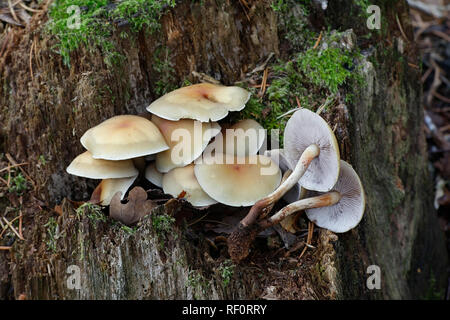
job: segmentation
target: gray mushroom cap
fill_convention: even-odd
[[[292,170],[296,165],[292,165],[285,155],[283,149],[274,149],[270,150],[266,150],[264,155],[271,158],[280,168],[283,174],[288,170]],[[300,183],[296,183],[283,197],[286,202],[291,203],[299,200],[301,188]]]
[[[351,165],[341,159],[340,164],[340,174],[337,182],[333,189],[341,194],[341,198],[339,202],[331,206],[309,209],[306,210],[307,217],[318,226],[329,230],[336,233],[343,233],[357,226],[361,220],[365,209],[365,199],[363,187],[357,174],[354,170]],[[323,194],[316,192],[311,192],[312,195]]]
[[[337,181],[339,174],[339,159],[340,161],[339,148],[334,133],[323,118],[317,114],[307,109],[300,109],[294,113],[287,123],[284,135],[284,147],[285,155],[292,164],[296,164],[307,147],[313,144],[317,145],[320,150],[320,154],[312,160],[307,170],[299,181],[302,187],[311,190],[325,192],[331,190]]]

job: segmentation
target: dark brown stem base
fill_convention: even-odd
[[[234,263],[238,263],[245,259],[249,254],[251,245],[258,234],[263,230],[259,224],[253,224],[245,226],[241,223],[239,223],[235,230],[231,233],[227,240],[228,250],[230,257]]]

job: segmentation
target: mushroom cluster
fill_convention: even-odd
[[[261,199],[253,205],[246,217],[242,220],[228,239],[228,245],[231,258],[235,261],[239,261],[245,258],[248,254],[251,242],[259,232],[282,221],[291,214],[304,210],[310,220],[319,226],[337,233],[345,232],[355,227],[361,221],[365,207],[365,199],[363,187],[357,174],[350,164],[340,159],[340,154],[336,138],[332,130],[321,116],[307,109],[298,109],[287,122],[284,134],[284,150],[270,150],[266,154],[277,161],[284,173],[285,178],[279,187],[267,196]],[[274,203],[283,197],[289,204],[273,215],[266,218]],[[302,198],[301,194],[307,194],[310,198]],[[299,192],[305,188],[307,192]]]
[[[265,129],[253,119],[242,120],[227,128],[222,128],[217,121],[224,119],[230,111],[241,111],[251,95],[243,88],[202,83],[177,89],[157,99],[147,107],[149,114],[115,116],[86,131],[81,138],[81,144],[88,150],[76,157],[67,168],[68,173],[92,179],[103,179],[94,192],[101,205],[109,205],[114,195],[121,191],[122,198],[140,173],[153,184],[174,197],[183,198],[197,208],[220,203],[233,207],[252,206],[247,215],[239,224],[228,238],[229,254],[234,261],[239,261],[247,256],[251,243],[259,232],[282,221],[295,212],[305,211],[309,219],[319,226],[335,232],[345,232],[355,227],[361,219],[364,212],[365,202],[363,187],[356,173],[348,163],[340,159],[339,148],[333,131],[319,114],[306,109],[298,109],[288,120],[284,134],[284,149],[273,149],[259,155],[266,138]],[[273,215],[269,215],[275,203],[282,198],[289,204]]]
[[[101,205],[109,205],[114,195],[120,191],[122,195],[121,200],[140,173],[154,185],[163,189],[164,193],[185,199],[195,207],[208,206],[219,202],[231,206],[250,206],[276,189],[281,182],[281,172],[277,165],[267,156],[257,154],[265,140],[264,130],[260,124],[251,119],[242,120],[225,130],[216,122],[227,116],[230,111],[241,111],[251,95],[243,88],[202,83],[177,89],[157,99],[147,107],[149,114],[139,115],[125,115],[113,117],[86,131],[81,138],[81,144],[88,150],[74,159],[67,169],[68,173],[92,179],[103,179],[94,191],[93,196]],[[260,173],[262,168],[272,169],[269,175]],[[247,135],[258,132],[254,139],[247,139]],[[258,187],[251,186],[257,181]],[[245,189],[236,188],[237,184]],[[216,162],[221,157],[223,161]]]

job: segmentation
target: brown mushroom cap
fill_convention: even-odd
[[[132,160],[121,160],[115,161],[99,159],[94,159],[89,151],[86,151],[75,158],[67,168],[66,170],[69,174],[94,179],[124,178],[135,176],[138,174],[138,170],[134,166]]]
[[[151,162],[146,168],[145,173],[145,178],[152,183],[157,186],[161,188],[162,186],[163,173],[159,172],[156,167],[156,163],[155,162]]]
[[[333,191],[337,191],[341,197],[339,201],[333,205],[310,209],[306,209],[306,213],[309,219],[320,227],[325,228],[333,232],[342,233],[354,228],[360,221],[364,213],[365,205],[365,199],[363,187],[357,174],[354,170],[351,165],[341,159],[340,164],[340,171],[339,178],[336,184],[333,188]],[[316,192],[311,192],[311,195],[323,194]]]
[[[172,169],[178,167],[183,167],[191,163],[202,154],[208,143],[220,130],[220,127],[216,122],[213,127],[210,122],[202,122],[189,119],[184,119],[177,121],[171,121],[152,115],[152,121],[160,130],[170,148],[156,155],[156,166],[159,172],[166,173]]]
[[[121,192],[121,196],[120,200],[122,200],[124,196],[135,180],[136,180],[137,176],[126,178],[110,179],[106,179],[102,180],[100,184],[96,188],[93,193],[92,198],[100,201],[100,204],[106,206],[110,204],[112,198],[117,192]]]
[[[164,192],[173,196],[176,197],[182,193],[183,191],[186,192],[184,198],[194,206],[206,206],[211,205],[218,202],[208,196],[203,190],[199,184],[194,174],[194,165],[192,164],[187,166],[179,168],[176,168],[163,175],[162,185]]]
[[[284,134],[284,148],[286,156],[292,164],[296,164],[307,147],[315,144],[320,150],[319,155],[312,160],[306,171],[299,181],[302,187],[310,190],[323,191],[323,192],[331,190],[335,184],[339,175],[339,159],[340,161],[339,148],[334,133],[323,118],[317,114],[307,109],[300,109],[294,113],[287,123]]]
[[[97,159],[118,160],[129,159],[160,152],[169,149],[161,133],[153,123],[143,117],[132,115],[119,115],[111,118],[86,131],[80,140],[83,146],[92,153],[92,156]]]
[[[231,206],[251,206],[257,201],[274,191],[280,183],[281,179],[281,172],[279,168],[270,158],[260,155],[255,155],[243,157],[230,156],[233,161],[224,161],[225,155],[221,154],[217,154],[196,163],[194,170],[199,184],[208,195],[219,202]]]
[[[239,111],[243,109],[250,96],[249,92],[239,87],[230,87],[205,83],[201,83],[177,89],[163,96],[156,100],[147,107],[147,111],[167,120],[176,121],[183,119],[192,119],[204,122],[213,121],[217,121],[227,116],[229,111]]]

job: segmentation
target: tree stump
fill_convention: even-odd
[[[23,208],[25,241],[16,240],[10,252],[0,251],[0,298],[17,298],[22,294],[31,299],[333,299],[428,298],[444,294],[447,254],[432,203],[433,188],[427,167],[419,70],[413,67],[417,60],[405,1],[374,1],[381,9],[383,30],[371,32],[366,26],[366,16],[349,14],[363,9],[349,0],[331,1],[325,11],[312,1],[306,12],[304,5],[288,0],[289,11],[275,10],[270,1],[247,1],[249,7],[245,9],[239,1],[197,1],[179,1],[161,17],[161,30],[152,36],[143,31],[135,34],[126,28],[114,31],[113,40],[117,50],[126,58],[120,65],[109,67],[103,61],[101,48],[81,47],[71,54],[71,67],[64,65],[60,56],[51,49],[56,40],[41,27],[48,18],[45,13],[35,15],[27,28],[10,31],[0,63],[1,148],[20,162],[29,162],[27,172],[32,179],[33,196],[29,196]],[[180,84],[185,80],[197,81],[196,74],[207,75],[228,86],[240,80],[272,55],[288,61],[294,52],[305,50],[304,43],[294,43],[290,35],[305,32],[286,22],[305,18],[312,29],[345,31],[356,41],[352,45],[363,53],[356,70],[360,79],[346,84],[342,92],[354,98],[322,115],[335,126],[343,160],[348,160],[358,173],[365,188],[367,203],[364,219],[357,228],[347,233],[337,235],[325,230],[318,231],[316,250],[308,250],[300,261],[297,255],[282,257],[256,247],[245,261],[238,265],[230,265],[224,248],[211,248],[207,239],[184,224],[171,225],[169,230],[158,230],[154,217],[172,215],[187,208],[181,201],[174,200],[160,206],[131,230],[85,209],[80,215],[66,199],[87,200],[94,186],[93,182],[66,174],[65,169],[75,156],[83,151],[78,139],[87,129],[114,115],[145,112],[145,107],[158,96],[157,84],[166,74],[154,68],[155,61],[166,54],[171,64],[171,83]],[[367,287],[367,267],[377,265],[381,272],[381,288],[372,290]],[[66,284],[71,274],[67,268],[72,265],[78,267],[81,275],[81,289],[72,289]],[[61,216],[50,209],[62,202]],[[45,165],[37,165],[43,156],[47,160]],[[123,31],[131,35],[127,38],[118,36]]]

